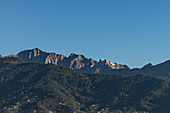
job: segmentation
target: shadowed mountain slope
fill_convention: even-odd
[[[170,60],[166,61],[160,64],[154,66],[151,64],[150,63],[146,65],[142,68],[141,69],[137,68],[135,69],[119,70],[114,70],[108,71],[108,73],[115,74],[122,74],[128,76],[134,76],[140,74],[147,74],[158,78],[162,78],[168,80],[170,80],[170,61],[168,61]]]
[[[154,112],[156,111],[161,113],[166,112],[170,112],[169,104],[170,94],[170,83],[164,80],[157,79],[153,77],[146,75],[140,75],[131,77],[127,77],[118,75],[90,74],[81,74],[74,71],[68,68],[51,64],[41,64],[33,62],[31,63],[25,63],[20,59],[16,57],[11,57],[9,58],[0,58],[0,90],[1,88],[0,97],[0,112],[4,113],[9,112],[17,113],[18,112],[47,112],[51,111],[55,113],[61,113],[65,112],[69,113],[74,112],[115,112],[121,111],[125,112],[140,111],[145,111]]]
[[[146,65],[142,68],[138,68],[130,69],[127,65],[123,65],[115,63],[113,63],[105,59],[101,59],[98,61],[95,60],[91,58],[87,58],[83,55],[79,55],[72,53],[67,57],[63,55],[54,53],[48,53],[43,51],[38,48],[34,48],[36,49],[25,50],[20,52],[16,55],[10,55],[5,57],[1,56],[0,57],[1,58],[19,57],[20,58],[25,62],[35,62],[45,64],[53,64],[61,66],[65,66],[77,72],[84,73],[94,73],[113,74],[122,74],[128,76],[134,76],[140,74],[146,74],[159,78],[170,80],[170,62],[169,60],[155,66],[150,63]]]
[[[110,62],[110,61],[102,59],[98,62],[97,61],[92,59],[93,58],[88,59],[84,56],[82,55],[78,55],[73,53],[68,57],[59,54],[53,53],[48,53],[44,52],[37,48],[30,50],[25,50],[19,53],[18,56],[20,58],[26,62],[33,62],[33,61],[46,64],[51,63],[62,66],[65,66],[78,72],[83,73],[96,73],[115,74],[122,74],[128,76],[134,76],[140,74],[148,74],[152,76],[169,80],[170,78],[170,61],[167,61],[163,63],[153,66],[152,64],[148,64],[144,66],[144,67],[140,69],[138,68],[134,69],[130,69],[128,66]]]

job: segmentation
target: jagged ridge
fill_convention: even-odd
[[[0,96],[0,113],[51,113],[49,112],[58,113],[71,113],[75,112],[84,113],[122,113],[120,112],[127,113],[137,112],[142,113],[146,112],[157,113],[170,113],[169,103],[170,105],[170,83],[167,81],[154,78],[147,75],[139,75],[131,77],[127,77],[119,75],[92,74],[84,74],[78,73],[72,70],[65,67],[52,64],[28,63],[24,63],[20,58],[14,57],[4,58],[0,58],[0,87],[1,91]]]
[[[91,58],[89,59],[82,55],[79,55],[72,53],[67,57],[63,55],[54,53],[48,53],[41,50],[37,48],[34,49],[21,51],[16,55],[11,55],[6,57],[18,57],[22,59],[23,61],[28,62],[37,62],[45,64],[49,64],[50,63],[62,66],[65,66],[71,69],[81,73],[98,73],[117,74],[122,74],[128,76],[134,76],[140,74],[148,74],[152,76],[155,76],[159,78],[163,78],[169,80],[170,80],[170,61],[167,61],[160,64],[156,65],[155,66],[150,63],[141,68],[130,69],[128,66],[115,63],[113,63],[105,59],[100,59],[99,62]],[[4,58],[1,56],[0,56],[0,57]]]
[[[34,49],[21,51],[21,52],[17,54],[19,58],[20,58],[26,62],[37,62],[46,64],[51,63],[62,66],[65,66],[76,71],[83,73],[107,73],[108,70],[119,69],[129,69],[129,67],[128,66],[115,63],[113,63],[107,60],[100,59],[100,61],[98,62],[92,58],[88,59],[84,56],[82,55],[78,55],[73,53],[68,57],[65,56],[60,54],[52,53],[48,53],[43,51],[38,48],[36,48]]]

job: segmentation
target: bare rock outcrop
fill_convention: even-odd
[[[105,59],[106,60],[102,60],[102,59],[98,62],[95,60],[91,58],[89,59],[87,58],[83,55],[78,55],[73,53],[68,57],[65,56],[60,54],[52,53],[48,53],[43,51],[38,48],[36,48],[34,49],[21,51],[21,52],[17,54],[17,56],[26,62],[37,62],[46,64],[50,63],[62,66],[65,66],[76,71],[84,73],[100,73],[109,71],[115,69],[128,69],[128,67],[127,66],[115,63],[113,63]]]
[[[36,62],[46,64],[52,63],[53,64],[61,66],[65,66],[71,69],[81,73],[99,73],[116,74],[120,74],[128,76],[132,76],[140,74],[148,74],[152,76],[155,76],[167,78],[169,79],[170,73],[170,60],[167,61],[157,65],[153,65],[150,63],[141,68],[137,68],[131,69],[126,65],[125,65],[114,63],[111,62],[106,59],[101,59],[98,61],[95,60],[91,58],[87,59],[84,55],[76,54],[72,53],[67,57],[63,55],[54,53],[51,53],[45,52],[37,48],[33,49],[27,50],[22,51],[16,55],[12,55],[6,56],[5,57],[0,55],[0,58],[13,58],[15,59],[17,57],[21,59],[25,62]]]
[[[60,61],[64,59],[65,57],[65,56],[53,53],[48,53],[43,51],[38,48],[36,48],[31,50],[27,50],[21,51],[21,52],[17,54],[19,58],[23,59],[25,62],[37,62],[46,64],[51,63],[58,65],[58,61]]]
[[[62,62],[60,61],[64,61],[62,60],[66,57],[65,56],[58,54],[54,53],[50,53],[46,58],[45,60],[45,64],[52,63],[58,65]]]

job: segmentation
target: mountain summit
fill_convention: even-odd
[[[45,64],[33,62],[31,63],[26,63],[18,57],[4,57],[0,59],[0,87],[1,91],[0,96],[0,113],[75,113],[139,113],[170,113],[170,100],[170,82],[152,77],[144,74],[131,77],[126,77],[122,75],[94,74],[86,74],[78,73],[70,69],[63,66],[59,66],[52,64]],[[38,57],[41,56],[40,50],[39,53],[35,52]],[[80,59],[83,57],[81,54],[78,59]],[[107,63],[105,59],[102,63]],[[76,54],[74,58],[78,58]]]
[[[106,73],[108,71],[116,69],[129,69],[129,67],[128,66],[115,63],[113,63],[105,59],[106,60],[101,59],[99,62],[91,58],[89,59],[82,55],[79,55],[72,53],[67,57],[63,55],[54,53],[48,53],[43,51],[38,48],[36,48],[34,49],[26,50],[22,51],[17,54],[19,58],[20,58],[26,62],[37,62],[46,64],[50,63],[62,66],[65,66],[76,71],[83,73]]]
[[[71,53],[68,57],[60,54],[57,54],[53,52],[50,53],[46,52],[43,51],[38,48],[33,49],[25,50],[24,50],[20,52],[16,55],[10,55],[5,57],[1,56],[0,57],[4,58],[17,57],[21,59],[25,62],[36,62],[44,64],[54,64],[60,66],[64,66],[78,72],[83,73],[93,73],[118,74],[122,74],[128,76],[134,76],[140,74],[146,74],[160,78],[167,79],[165,80],[170,80],[170,60],[157,65],[153,65],[150,63],[141,68],[137,68],[131,69],[126,65],[125,65],[114,63],[111,62],[106,59],[101,59],[98,61],[95,60],[91,58],[87,58],[83,55],[79,54]]]

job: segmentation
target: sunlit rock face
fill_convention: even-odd
[[[64,56],[59,54],[53,53],[48,53],[41,50],[37,48],[31,50],[27,50],[21,51],[22,52],[18,53],[18,57],[22,59],[26,62],[36,62],[48,64],[48,63],[52,63],[58,65],[58,63],[64,59],[66,57]]]
[[[62,62],[65,57],[65,56],[59,54],[51,53],[46,57],[45,62],[45,64],[52,63],[58,65],[61,63],[61,60]]]
[[[71,54],[70,55],[70,56],[64,59],[63,63],[60,65],[63,65],[72,69],[75,70],[90,71],[90,67],[91,68],[98,62],[94,60],[90,58],[91,59],[88,59],[82,55],[78,55],[73,53]]]
[[[84,73],[100,73],[104,72],[104,73],[111,70],[116,69],[128,69],[128,67],[127,66],[115,63],[113,63],[105,59],[105,60],[102,59],[98,62],[95,60],[91,58],[89,59],[87,58],[83,55],[78,55],[73,53],[71,54],[67,57],[63,55],[54,53],[48,53],[43,51],[38,48],[36,48],[34,49],[21,51],[21,52],[17,54],[17,56],[26,62],[37,62],[46,64],[50,63],[58,65],[65,66],[76,71]]]
[[[111,62],[106,59],[101,59],[98,61],[95,60],[91,58],[87,59],[84,55],[76,54],[72,53],[67,57],[63,55],[54,53],[48,53],[41,50],[37,48],[34,49],[26,50],[20,52],[16,55],[2,56],[0,54],[0,58],[4,58],[17,57],[21,58],[24,62],[36,62],[46,64],[52,63],[53,64],[61,66],[66,66],[66,67],[81,73],[96,73],[115,74],[120,74],[128,76],[132,76],[140,74],[147,74],[153,76],[163,77],[169,80],[170,78],[170,60],[167,61],[157,65],[153,65],[150,63],[141,68],[137,68],[131,69],[126,65],[125,65],[114,63]]]
[[[113,69],[126,69],[129,68],[125,65],[118,64],[116,63],[111,63],[113,62],[106,60],[108,59],[100,59],[99,61],[99,65],[102,65],[107,66]]]

